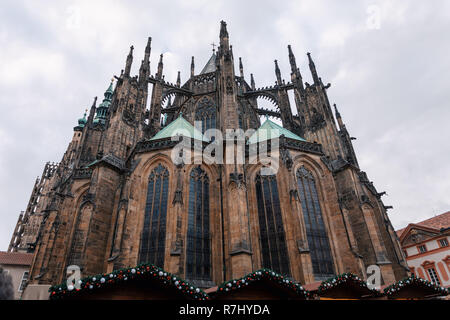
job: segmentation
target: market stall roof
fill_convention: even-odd
[[[317,295],[322,299],[367,299],[382,296],[381,292],[375,289],[369,288],[366,282],[362,279],[356,275],[351,273],[344,273],[333,278],[323,281],[320,285],[317,291]]]
[[[449,290],[443,287],[438,286],[431,282],[427,280],[412,275],[389,286],[384,289],[384,294],[390,299],[429,299],[439,297],[444,297],[449,294]]]
[[[292,280],[287,277],[269,269],[263,269],[250,273],[243,277],[225,282],[217,287],[215,291],[208,291],[212,299],[221,300],[280,300],[284,299],[295,300],[303,300],[309,298],[309,292],[304,289],[302,285]]]
[[[162,269],[151,264],[141,264],[140,266],[116,270],[111,273],[92,276],[81,279],[79,285],[79,289],[74,283],[70,285],[64,284],[53,286],[49,289],[50,295],[50,299],[54,300],[58,299],[77,300],[169,300],[174,299],[178,300],[182,299],[193,300],[209,300],[209,296],[201,289],[174,275],[167,272]]]

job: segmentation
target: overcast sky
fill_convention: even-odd
[[[385,204],[395,206],[388,212],[395,227],[400,228],[450,210],[450,105],[450,40],[450,1],[317,1],[228,1],[197,0],[175,1],[35,1],[1,0],[0,16],[0,250],[6,250],[20,211],[25,210],[36,177],[41,175],[45,162],[59,162],[73,134],[73,128],[95,96],[102,96],[113,75],[119,75],[131,45],[135,45],[135,74],[143,57],[147,37],[152,36],[151,71],[154,75],[160,52],[164,54],[164,72],[166,80],[174,82],[179,69],[184,83],[189,74],[191,56],[195,56],[197,73],[211,56],[211,42],[218,43],[220,20],[226,20],[235,58],[242,56],[248,83],[250,73],[254,73],[257,87],[272,85],[275,80],[273,59],[278,59],[283,76],[286,80],[290,79],[287,45],[291,44],[305,80],[312,83],[305,52],[311,52],[323,82],[333,84],[328,93],[331,103],[337,103],[350,134],[358,139],[354,143],[361,169],[367,172],[379,191],[387,191],[389,196],[383,198]]]

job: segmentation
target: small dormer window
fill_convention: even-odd
[[[423,253],[427,252],[427,249],[425,245],[420,245],[422,246],[418,246],[419,253]]]

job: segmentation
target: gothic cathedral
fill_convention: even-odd
[[[261,268],[269,268],[306,285],[347,271],[365,278],[368,265],[380,266],[383,284],[390,284],[406,276],[408,269],[398,240],[381,199],[385,192],[379,193],[359,166],[350,135],[335,105],[331,106],[327,93],[330,84],[324,85],[309,52],[308,57],[313,83],[304,82],[291,46],[287,46],[292,78],[285,82],[275,59],[275,86],[257,88],[252,74],[249,85],[244,76],[242,61],[239,57],[239,74],[235,75],[235,63],[226,23],[221,21],[219,46],[200,73],[196,73],[193,56],[189,79],[182,85],[179,73],[175,85],[166,81],[163,74],[163,54],[159,59],[155,75],[150,72],[151,37],[148,41],[138,75],[132,77],[133,46],[126,60],[125,68],[105,92],[103,101],[97,106],[96,101],[74,129],[73,138],[59,164],[48,163],[41,178],[37,179],[26,211],[20,216],[9,247],[10,251],[24,250],[35,253],[30,275],[30,284],[55,284],[64,282],[68,265],[79,265],[84,277],[144,263],[152,263],[203,288],[209,288]],[[249,129],[276,129],[279,134],[279,169],[272,175],[260,174],[264,164],[258,162],[237,164],[184,161],[174,163],[172,154],[178,143],[171,137],[181,130],[201,137],[199,146],[205,148],[215,139],[206,136],[206,130]],[[260,97],[274,103],[275,109],[259,108],[257,101]],[[296,112],[292,112],[288,94],[294,97]],[[246,150],[253,144],[251,137],[246,142]],[[278,118],[282,127],[268,118]],[[201,126],[194,126],[194,121],[201,121]]]

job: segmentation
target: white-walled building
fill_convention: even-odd
[[[410,224],[405,228],[397,231],[402,248],[406,256],[407,263],[412,273],[419,277],[433,282],[444,287],[450,287],[450,211],[430,219],[414,224]]]
[[[28,280],[30,267],[33,259],[33,254],[29,253],[15,252],[0,252],[0,266],[3,270],[3,272],[7,273],[11,276],[13,284],[14,290],[14,299],[20,299],[23,291],[26,285]]]

